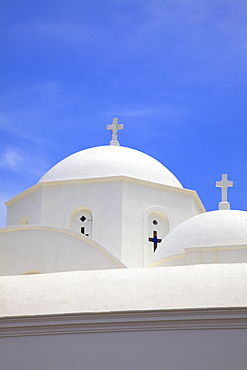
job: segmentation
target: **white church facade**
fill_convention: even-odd
[[[107,127],[112,133],[112,139],[109,145],[85,149],[66,158],[49,170],[37,184],[7,202],[7,227],[0,229],[0,363],[3,370],[28,369],[201,369],[245,369],[247,365],[246,345],[247,341],[247,212],[230,209],[227,199],[227,188],[233,185],[225,175],[215,184],[223,189],[219,210],[207,213],[196,191],[183,188],[179,180],[162,164],[148,155],[133,149],[120,146],[117,137],[118,130],[124,128],[113,118],[113,123]]]

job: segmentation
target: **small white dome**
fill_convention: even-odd
[[[195,248],[229,246],[238,246],[243,245],[247,246],[247,211],[229,210],[218,210],[216,211],[208,212],[197,215],[185,221],[172,230],[164,239],[157,249],[154,255],[154,263],[170,256],[184,253],[186,248]]]
[[[40,180],[40,182],[54,181],[96,178],[118,176],[124,176],[172,186],[182,188],[181,184],[175,176],[164,166],[159,162],[150,156],[139,151],[125,147],[109,145],[90,148],[76,153],[66,158],[50,169]]]

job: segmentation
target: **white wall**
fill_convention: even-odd
[[[104,269],[114,269],[125,266],[100,245],[92,239],[73,231],[60,228],[36,226],[27,226],[29,225],[12,228],[6,228],[0,229],[0,275],[20,275],[34,271],[40,273],[45,273],[65,271],[74,271]]]
[[[168,219],[169,227],[169,231],[182,222],[187,219],[202,211],[196,201],[194,192],[187,191],[183,189],[177,189],[153,184],[129,182],[123,182],[122,219],[122,251],[121,260],[127,267],[138,267],[151,265],[153,253],[153,244],[148,241],[150,231],[149,230],[148,220],[150,213],[157,212],[161,212]]]
[[[12,203],[8,206],[7,213],[7,219],[6,226],[19,225],[22,218],[27,217],[29,224],[41,224],[42,196],[42,187],[38,186],[34,186],[33,188],[30,188],[30,192],[28,191],[24,192],[22,197],[17,197],[17,200]]]
[[[244,370],[247,363],[247,319],[246,264],[225,264],[220,265],[196,265],[181,267],[150,268],[71,272],[35,275],[0,277],[0,368],[4,370],[64,370],[73,369],[94,370],[125,369],[190,370]]]
[[[153,312],[143,314],[139,312],[121,314],[119,318],[112,314],[108,315],[56,317],[47,318],[37,317],[36,319],[28,318],[4,320],[5,326],[1,332],[0,345],[0,357],[1,369],[8,370],[69,370],[107,370],[111,369],[124,370],[151,370],[209,370],[245,370],[247,362],[246,342],[247,338],[245,315],[230,310],[226,316],[222,310],[221,312],[204,310],[195,312],[161,312],[157,313]]]
[[[128,267],[139,267],[149,265],[152,260],[153,246],[148,240],[149,235],[148,218],[151,211],[163,212],[168,221],[170,230],[183,221],[203,211],[203,207],[197,197],[195,192],[183,189],[170,187],[163,185],[151,183],[139,180],[118,177],[102,179],[69,181],[39,184],[8,204],[8,225],[18,224],[22,217],[27,216],[30,224],[36,224],[67,228],[73,228],[71,219],[77,210],[86,209],[92,214],[92,238],[123,262]]]

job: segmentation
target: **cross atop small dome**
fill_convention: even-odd
[[[113,118],[112,123],[111,125],[107,125],[107,130],[111,130],[112,132],[112,139],[110,143],[110,145],[119,146],[119,143],[117,139],[118,131],[119,130],[124,128],[123,125],[124,124],[118,124],[118,118]]]
[[[220,187],[222,190],[221,195],[222,193],[222,198],[220,203],[219,204],[219,210],[221,210],[230,209],[230,205],[228,201],[227,200],[227,191],[228,187],[232,187],[233,185],[233,181],[229,181],[227,178],[227,174],[222,174],[222,178],[221,181],[216,181],[216,187]]]

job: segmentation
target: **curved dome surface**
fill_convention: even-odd
[[[229,210],[218,210],[199,214],[185,221],[172,230],[164,239],[155,252],[153,261],[154,263],[170,256],[183,253],[186,248],[195,248],[227,246],[232,246],[247,245],[247,211]]]
[[[139,151],[125,147],[109,145],[110,146],[102,146],[86,149],[76,153],[64,159],[53,167],[41,178],[39,182],[56,181],[82,179],[86,179],[117,176],[124,176],[172,186],[182,188],[182,186],[178,179],[164,166],[159,162],[150,156]]]

